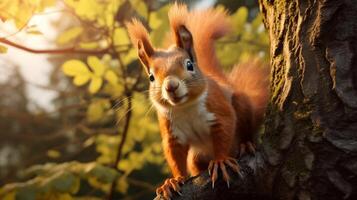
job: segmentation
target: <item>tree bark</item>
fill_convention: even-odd
[[[262,143],[255,157],[246,156],[240,163],[244,173],[243,178],[237,177],[230,189],[212,190],[206,183],[198,180],[209,180],[206,173],[191,179],[183,187],[183,196],[177,199],[238,199],[244,197],[248,199],[264,199],[268,197],[274,199],[357,199],[357,0],[259,0],[264,22],[270,37],[271,73],[271,101],[266,113],[265,130]],[[221,182],[217,187],[224,188],[225,184]]]
[[[272,172],[266,180],[275,199],[357,199],[357,73],[357,0],[260,0],[261,11],[264,17],[264,23],[269,33],[270,38],[271,72],[271,82],[272,96],[265,123],[266,129],[263,141],[263,150],[268,162],[268,171]]]

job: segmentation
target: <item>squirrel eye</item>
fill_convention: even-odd
[[[185,63],[186,67],[187,70],[192,72],[193,70],[194,72],[194,66],[192,62],[193,61],[191,61],[187,59]]]
[[[149,79],[152,83],[155,79],[154,75],[150,73],[149,75]]]

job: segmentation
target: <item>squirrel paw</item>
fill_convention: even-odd
[[[225,159],[215,160],[210,161],[208,168],[209,175],[211,176],[212,186],[213,189],[215,185],[215,181],[217,180],[218,176],[218,169],[219,167],[222,172],[223,178],[226,183],[228,188],[230,187],[230,177],[226,169],[226,165],[233,169],[236,172],[240,175],[240,168],[237,161],[233,158],[229,157]]]
[[[249,142],[240,143],[239,148],[239,157],[240,157],[246,152],[250,153],[254,155],[256,151],[256,146],[253,142],[247,141]]]
[[[176,192],[180,195],[182,195],[180,192],[181,189],[180,184],[184,184],[184,177],[178,177],[176,178],[172,178],[166,179],[163,185],[156,189],[156,194],[161,197],[160,199],[170,200],[172,196],[172,192],[171,189]]]

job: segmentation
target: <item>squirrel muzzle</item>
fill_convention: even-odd
[[[188,92],[184,82],[183,82],[178,78],[174,76],[169,76],[165,78],[162,85],[162,95],[164,99],[168,101],[171,105],[176,105],[184,102],[187,100],[187,96]]]

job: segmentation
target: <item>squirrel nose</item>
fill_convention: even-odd
[[[166,91],[169,92],[174,92],[178,89],[179,85],[179,82],[172,80],[168,80],[168,81],[165,86]]]

